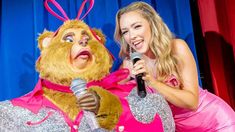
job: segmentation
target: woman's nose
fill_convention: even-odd
[[[130,30],[129,35],[130,39],[135,39],[136,37],[136,36],[135,32],[131,31]]]

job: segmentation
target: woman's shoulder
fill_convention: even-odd
[[[190,49],[188,45],[184,40],[180,39],[173,39],[172,42],[172,49],[173,53],[177,55],[178,56],[184,56],[190,54],[191,54],[191,53]]]

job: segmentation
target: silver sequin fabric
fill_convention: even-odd
[[[64,119],[63,115],[60,111],[56,110],[46,107],[42,107],[37,114],[35,114],[28,110],[28,109],[12,105],[10,101],[4,101],[0,103],[0,132],[49,132],[47,131],[54,132],[71,132],[70,128]],[[162,121],[165,132],[175,132],[175,127],[174,120],[170,108],[164,98],[160,94],[156,93],[153,94],[149,92],[145,98],[140,98],[137,94],[136,87],[130,93],[127,98],[132,113],[135,119],[143,123],[150,123],[154,118],[157,113]],[[79,132],[91,132],[91,130],[86,122],[86,118],[82,118],[79,126],[73,126],[77,127]],[[38,124],[28,125],[27,122],[33,122],[31,123],[39,122],[45,118],[49,114],[47,113],[52,113],[46,120]],[[106,130],[101,130],[104,131]]]
[[[32,113],[32,112],[27,109],[21,107],[15,106],[12,105],[10,101],[2,101],[4,102],[0,102],[0,132],[70,132],[71,130],[67,123],[66,123],[62,114],[62,113],[56,110],[50,108],[44,107],[41,108],[37,114]],[[91,132],[91,130],[87,124],[84,118],[82,118],[81,121],[80,126],[75,126],[73,127],[77,127],[79,132]],[[52,113],[46,120],[38,124],[28,125],[27,122],[31,122],[33,123],[38,122],[45,118],[48,114],[48,113]]]
[[[164,132],[175,132],[175,125],[172,113],[170,108],[167,102],[164,98],[163,96],[158,93],[147,93],[146,97],[144,98],[140,98],[137,94],[137,90],[135,87],[130,93],[127,98],[128,102],[130,106],[131,111],[135,118],[137,120],[143,123],[147,123],[145,124],[152,122],[154,119],[156,114],[158,114],[163,124]]]

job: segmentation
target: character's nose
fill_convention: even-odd
[[[84,47],[88,44],[88,41],[89,37],[87,36],[83,36],[79,42],[80,45]]]
[[[79,43],[79,45],[83,46],[84,48],[87,44],[88,40],[80,40]]]

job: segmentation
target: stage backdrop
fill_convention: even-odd
[[[213,87],[216,95],[220,96],[223,99],[235,110],[235,83],[234,79],[235,75],[235,21],[235,0],[198,0],[197,2],[198,4],[203,36],[205,41],[205,45],[208,56],[209,61],[208,62],[210,69],[210,71],[212,78]]]
[[[1,0],[1,18],[0,25],[1,23],[0,42],[0,73],[0,100],[4,100],[21,96],[32,90],[38,79],[38,74],[35,70],[35,62],[39,55],[39,51],[37,47],[37,38],[39,33],[43,32],[44,29],[54,31],[63,23],[57,19],[46,11],[43,5],[44,0]],[[157,10],[171,30],[177,37],[185,40],[191,49],[197,62],[192,25],[189,0],[146,0],[144,1],[150,4]],[[105,34],[107,38],[107,47],[114,55],[116,59],[112,69],[112,71],[116,70],[122,62],[118,57],[119,47],[113,40],[113,36],[115,24],[115,16],[118,9],[134,1],[135,0],[96,0],[92,10],[84,20],[87,23],[92,27],[100,28]],[[70,18],[75,18],[78,10],[83,0],[57,0],[61,5]],[[85,10],[87,9],[88,5],[86,5]]]

